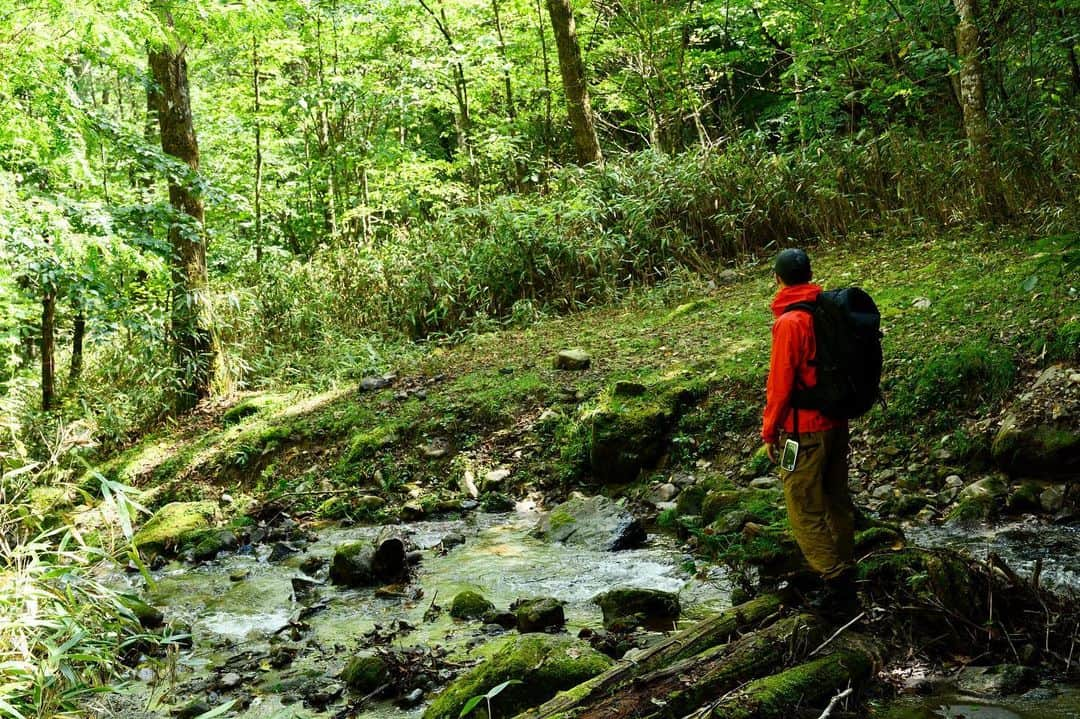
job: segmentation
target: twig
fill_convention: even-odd
[[[847,629],[866,616],[866,612],[861,612],[847,623],[834,632],[829,638],[808,655],[810,657],[815,656],[839,636]]]
[[[817,719],[828,719],[831,715],[833,711],[840,702],[852,694],[853,688],[849,686],[832,698],[830,702],[822,713]]]

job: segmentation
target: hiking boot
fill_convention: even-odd
[[[860,612],[861,609],[852,571],[846,571],[834,578],[824,580],[822,588],[817,592],[813,594],[807,604],[809,608],[819,613],[824,617],[833,621],[844,622],[851,620]]]

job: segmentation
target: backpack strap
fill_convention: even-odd
[[[795,384],[789,401],[793,415],[793,434],[796,442],[800,442],[799,431],[799,409],[794,401],[795,395],[799,392],[807,389],[803,384],[796,370]],[[801,311],[813,315],[817,305],[816,300],[811,302],[799,302],[786,306],[781,313],[782,315],[794,311]],[[811,358],[807,363],[811,365],[815,364],[815,359]]]

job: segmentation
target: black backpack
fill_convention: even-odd
[[[797,409],[815,409],[831,419],[853,419],[863,415],[881,398],[880,383],[882,368],[880,313],[871,297],[860,288],[852,287],[821,292],[816,301],[791,304],[783,312],[804,311],[812,315],[817,353],[811,361],[817,372],[817,385],[808,388],[797,384],[790,404]]]

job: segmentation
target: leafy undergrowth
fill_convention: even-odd
[[[693,389],[691,403],[665,419],[665,451],[659,460],[669,469],[687,466],[742,467],[754,447],[768,357],[771,296],[775,290],[767,259],[750,260],[736,269],[737,279],[719,287],[695,277],[634,295],[624,303],[541,322],[527,328],[477,335],[456,346],[410,346],[386,364],[396,377],[389,387],[364,393],[353,385],[314,395],[290,387],[210,408],[170,431],[149,438],[97,467],[107,478],[154,490],[148,503],[219,496],[222,492],[281,498],[295,510],[313,510],[346,488],[385,498],[387,515],[410,502],[414,513],[460,501],[470,482],[489,498],[522,494],[536,487],[559,491],[590,483],[588,416],[612,396],[611,386],[620,379],[656,387],[678,375]],[[875,409],[861,426],[903,448],[929,442],[964,419],[992,412],[1010,392],[1020,372],[1075,355],[1078,289],[1061,262],[1071,238],[1032,238],[1017,232],[975,230],[932,238],[850,238],[844,245],[821,245],[813,250],[816,279],[827,287],[859,284],[875,297],[883,314],[888,410]],[[591,368],[581,371],[554,370],[552,355],[568,347],[581,347],[593,355]],[[326,502],[323,513],[349,512],[349,502]],[[484,478],[495,467],[510,470],[507,479]],[[954,442],[975,442],[954,431]]]

